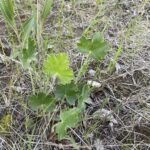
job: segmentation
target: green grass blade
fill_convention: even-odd
[[[119,47],[116,52],[113,60],[111,61],[110,62],[108,66],[108,70],[111,74],[114,69],[118,60],[119,56],[121,55],[122,49],[123,48]]]
[[[26,41],[26,39],[28,39],[31,32],[35,27],[35,21],[34,16],[31,16],[28,20],[23,23],[25,24],[23,24],[21,29],[20,36],[22,40],[22,41]]]
[[[53,0],[45,0],[45,1],[42,13],[41,14],[41,22],[43,25],[46,20],[52,8]]]
[[[6,22],[10,25],[14,27],[14,5],[13,7],[14,3],[13,5],[13,0],[1,0],[0,3],[0,11],[2,12],[3,16],[4,17]]]

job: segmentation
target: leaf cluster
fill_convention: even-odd
[[[109,47],[108,43],[105,41],[104,40],[102,36],[99,32],[96,32],[93,37],[92,39],[87,38],[84,36],[82,36],[78,44],[77,45],[78,48],[81,53],[86,54],[91,57],[97,60],[97,61],[100,60],[104,59],[108,51]]]
[[[59,122],[55,124],[55,130],[60,140],[67,137],[67,133],[69,128],[75,128],[81,120],[81,115],[85,108],[85,104],[89,97],[91,89],[87,84],[78,82],[79,80],[86,72],[91,58],[97,61],[104,59],[107,54],[109,48],[109,44],[107,43],[99,32],[96,32],[92,38],[88,38],[83,35],[80,40],[77,44],[77,49],[78,47],[79,52],[83,53],[87,58],[77,73],[77,76],[75,76],[73,70],[70,66],[69,56],[65,53],[50,53],[44,60],[42,70],[40,67],[42,74],[47,81],[56,79],[54,82],[53,89],[50,93],[48,90],[36,92],[28,97],[28,104],[34,111],[47,113],[52,113],[57,105],[58,103],[65,104],[65,110],[62,106],[60,111],[58,111],[58,115],[60,120]],[[43,40],[42,35],[42,29],[45,22],[52,8],[53,0],[47,0],[43,1],[43,9],[39,12],[39,16],[37,10],[33,7],[32,13],[26,21],[22,24],[20,29],[17,29],[15,24],[14,13],[14,7],[13,0],[0,0],[0,10],[2,13],[5,20],[8,24],[15,32],[18,38],[19,44],[20,52],[19,59],[24,69],[32,68],[30,64],[36,65],[33,63],[36,59],[36,55],[40,56],[41,52],[37,54],[36,49],[40,50],[39,45],[42,47],[38,42],[43,43],[39,40]],[[9,122],[10,118],[8,115],[3,122]],[[116,59],[118,58],[119,54],[116,54]],[[49,85],[45,85],[48,87],[45,89],[48,89]],[[116,60],[112,63],[115,64]],[[101,2],[98,0],[97,3]],[[32,79],[32,73],[31,76]]]
[[[32,95],[29,99],[29,103],[31,107],[35,110],[51,110],[55,108],[56,103],[53,103],[57,101],[58,101],[62,103],[67,103],[69,107],[64,109],[66,110],[61,110],[60,113],[60,122],[58,122],[55,126],[56,133],[57,133],[60,140],[67,137],[67,133],[68,129],[76,127],[77,125],[80,121],[80,117],[79,117],[84,110],[85,108],[85,104],[88,99],[90,95],[91,88],[88,85],[76,82],[74,81],[79,81],[75,79],[75,77],[72,68],[69,67],[69,58],[66,53],[57,53],[59,54],[50,53],[44,61],[43,66],[43,72],[47,77],[48,78],[56,79],[57,82],[53,91],[53,97],[47,95],[43,93],[39,93],[36,95]],[[100,34],[101,33],[96,33],[91,40],[85,37],[81,37],[80,41],[77,45],[80,52],[87,54],[89,57],[94,58],[97,60],[103,60],[107,53],[108,45],[102,38]],[[81,77],[86,70],[88,65],[88,61],[85,61],[85,63],[81,68],[79,71],[79,76],[77,76],[77,78]],[[71,109],[70,106],[75,106]],[[50,107],[52,109],[47,109]]]

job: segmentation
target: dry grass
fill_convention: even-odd
[[[80,63],[83,58],[77,51],[75,45],[83,33],[83,32],[89,36],[94,32],[99,31],[103,32],[106,38],[112,45],[109,55],[103,63],[95,67],[95,61],[90,64],[89,68],[96,69],[100,72],[95,79],[102,84],[102,87],[91,93],[91,97],[83,117],[83,122],[79,125],[77,129],[71,129],[69,132],[72,142],[66,140],[58,141],[52,127],[57,120],[57,114],[55,113],[42,116],[34,112],[28,108],[26,100],[32,89],[30,75],[26,72],[20,69],[19,64],[3,54],[0,47],[0,119],[8,113],[13,117],[7,133],[0,133],[0,149],[17,150],[31,149],[36,150],[60,149],[71,150],[73,145],[78,149],[84,150],[89,149],[104,150],[130,150],[128,149],[146,150],[150,150],[150,27],[149,23],[150,19],[150,2],[145,0],[141,1],[137,0],[130,1],[130,0],[121,1],[117,0],[111,0],[105,1],[98,5],[92,0],[79,1],[75,3],[72,1],[66,1],[62,2],[57,0],[54,4],[53,9],[45,25],[43,33],[43,38],[48,38],[50,44],[54,47],[56,52],[60,51],[64,51],[68,53],[72,62],[72,67],[76,68]],[[110,75],[107,71],[107,67],[110,60],[113,59],[117,47],[122,47],[122,52],[117,63],[116,70]],[[0,31],[0,37],[10,40],[7,33],[4,29],[3,19],[0,16],[0,24],[2,27]],[[110,116],[114,118],[116,122],[110,121],[109,116],[102,118],[100,110],[104,109],[111,112]],[[39,85],[45,85],[38,78],[38,73],[34,81],[36,89],[40,88]],[[29,15],[28,7],[23,4],[18,3],[18,7],[25,7],[23,15]],[[90,79],[88,73],[83,80]],[[3,43],[4,47],[8,47],[8,44]]]

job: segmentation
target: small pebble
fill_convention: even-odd
[[[88,74],[92,77],[95,75],[96,71],[92,69],[91,68],[88,72]]]

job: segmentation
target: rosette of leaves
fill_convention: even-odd
[[[45,94],[46,93],[41,92],[39,93],[38,93],[34,95],[29,96],[28,101],[29,106],[34,110],[36,111],[39,110],[46,112],[50,112],[54,110],[55,106],[55,101],[53,97]]]
[[[56,132],[58,135],[58,137],[60,140],[65,138],[67,134],[67,129],[76,127],[80,120],[80,111],[81,113],[80,109],[76,108],[72,108],[72,109],[62,111],[60,114],[60,116],[61,122],[60,122],[55,125],[56,131]]]
[[[70,83],[73,79],[74,78],[73,71],[70,67],[69,69],[69,59],[66,53],[61,53],[57,54],[49,54],[47,58],[44,62],[44,66],[43,67],[44,73],[51,77],[55,77],[58,78],[60,83],[64,85],[65,84],[66,84]]]
[[[77,42],[77,47],[80,52],[84,54],[86,54],[91,57],[97,60],[101,60],[104,59],[108,51],[109,47],[108,43],[107,43],[99,32],[95,33],[92,39],[89,39],[84,36],[82,36],[79,42],[78,44]]]

